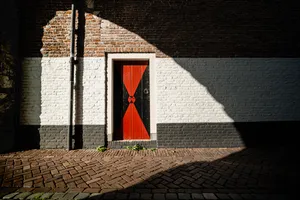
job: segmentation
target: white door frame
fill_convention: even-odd
[[[114,95],[113,86],[114,78],[113,73],[114,61],[118,60],[119,61],[125,60],[136,61],[146,60],[149,61],[149,66],[150,74],[149,72],[150,102],[150,140],[157,140],[156,119],[156,76],[155,57],[155,53],[107,53],[107,78],[108,83],[107,110],[107,137],[108,141],[113,141],[114,124],[113,123],[113,93]]]

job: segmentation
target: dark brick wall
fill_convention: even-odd
[[[22,45],[23,47],[22,52],[23,56],[28,57],[41,57],[42,53],[45,52],[43,56],[48,56],[48,52],[43,51],[42,47],[43,48],[50,48],[55,52],[56,51],[60,52],[61,56],[66,56],[69,54],[65,54],[69,51],[69,46],[68,41],[70,40],[68,31],[70,27],[70,11],[68,16],[60,15],[59,11],[63,11],[70,10],[71,6],[72,0],[53,0],[55,1],[45,0],[40,1],[38,0],[26,0],[21,2],[22,10],[21,9],[22,18],[21,16],[22,39]],[[51,22],[52,18],[57,15],[58,17]],[[65,35],[62,40],[61,36]],[[57,22],[54,26],[53,22]],[[50,52],[49,56],[53,55]],[[44,34],[44,27],[46,31]],[[53,37],[49,37],[50,34]]]
[[[93,149],[99,146],[101,146],[105,145],[105,126],[103,125],[84,125],[83,128],[83,148],[91,148]]]
[[[39,127],[40,141],[40,148],[44,149],[45,148],[51,148],[49,149],[58,148],[67,148],[67,141],[68,127],[66,126],[48,126],[44,125]]]
[[[243,142],[236,130],[233,124],[227,123],[179,123],[171,124],[158,124],[157,127],[158,147],[166,147],[171,148],[176,147],[180,148],[197,147],[237,147],[244,146]]]
[[[224,148],[231,147],[268,147],[272,146],[275,147],[284,146],[291,147],[297,145],[296,134],[300,122],[246,122],[224,123],[185,123],[159,124],[157,125],[158,147],[176,147],[180,148],[191,147],[219,147],[217,148],[224,147]]]
[[[68,126],[57,126],[45,125],[41,126],[35,125],[22,125],[21,128],[21,133],[18,142],[18,146],[20,149],[43,148],[41,149],[63,148],[67,148],[67,142]],[[99,146],[105,145],[105,125],[85,125],[81,126],[77,124],[74,129],[75,137],[74,135],[73,145],[75,145],[75,148],[84,148],[93,149]]]
[[[121,0],[115,1],[95,0],[94,10],[88,9],[83,21],[84,33],[84,56],[104,56],[104,52],[155,52],[158,57],[278,57],[297,57],[300,50],[300,29],[298,25],[300,21],[300,5],[295,1],[288,1],[280,0],[272,1],[264,0],[260,1],[242,0],[231,1],[225,0],[216,1],[196,0],[175,0],[169,1],[143,0]],[[69,55],[69,37],[68,33],[70,21],[71,0],[27,0],[22,2],[24,7],[23,16],[24,55],[28,57],[37,56],[51,56],[56,57]],[[112,22],[111,24],[104,23],[103,19]]]
[[[161,1],[149,0],[144,1],[126,0],[118,1],[96,1],[95,9],[100,11],[99,16],[112,22],[132,32],[147,41],[147,43],[153,45],[158,56],[163,57],[167,56],[174,57],[265,57],[300,56],[296,52],[300,51],[300,39],[298,36],[300,32],[300,28],[295,25],[300,23],[300,6],[296,1],[290,2],[282,0],[271,1],[267,0],[258,1],[244,0],[237,0],[233,1],[229,0],[210,1],[204,0],[191,0],[189,1],[183,0]],[[127,32],[123,31],[116,27],[108,27],[109,37],[103,41],[106,49],[110,46],[118,47],[122,50],[127,51],[131,51],[129,47],[139,47],[144,48],[144,51],[151,51],[150,47],[146,45],[138,39],[134,41],[141,43],[137,45]]]

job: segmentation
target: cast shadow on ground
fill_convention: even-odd
[[[167,170],[154,175],[131,187],[95,196],[88,199],[99,199],[105,197],[105,199],[128,198],[129,194],[133,199],[148,199],[152,192],[157,195],[170,193],[194,194],[210,193],[227,195],[232,195],[231,198],[242,199],[290,199],[295,193],[295,188],[297,188],[297,177],[299,177],[297,170],[298,165],[295,161],[290,162],[285,156],[288,152],[284,149],[273,148],[273,149],[257,149],[245,149],[239,152],[231,154],[223,158],[209,162],[193,162],[184,164]],[[152,200],[160,197],[158,196],[152,196]],[[227,198],[221,195],[219,199]],[[192,199],[190,196],[183,198]],[[137,194],[141,194],[140,198]],[[237,194],[240,196],[233,196]]]

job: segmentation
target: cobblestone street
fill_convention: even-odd
[[[60,150],[33,150],[0,155],[0,181],[1,185],[0,198],[9,199],[24,199],[24,195],[29,199],[37,198],[45,199],[49,198],[56,199],[80,199],[84,198],[95,199],[206,199],[284,199],[287,192],[287,180],[286,163],[281,161],[285,151],[279,149],[275,150],[244,149],[238,148],[210,149],[159,149],[155,151],[145,150],[141,151],[119,150],[109,150],[103,153],[92,150],[76,150],[72,151]]]

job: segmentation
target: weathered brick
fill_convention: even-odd
[[[105,144],[106,102],[106,53],[154,53],[157,58],[155,62],[156,74],[157,129],[158,145],[162,147],[236,147],[244,145],[239,133],[244,132],[256,139],[250,144],[255,144],[257,136],[262,137],[260,133],[271,132],[268,128],[273,126],[250,123],[255,121],[299,121],[298,89],[297,80],[299,59],[282,59],[298,57],[299,47],[299,30],[294,28],[294,23],[299,21],[298,5],[288,4],[281,1],[275,5],[269,6],[265,1],[253,2],[236,1],[228,3],[224,1],[211,1],[204,4],[200,1],[186,1],[180,0],[169,3],[151,0],[129,3],[122,1],[95,2],[95,10],[85,10],[82,5],[77,7],[84,12],[79,12],[77,40],[77,57],[85,57],[84,62],[79,64],[76,77],[82,77],[75,91],[76,124],[93,124],[74,127],[75,131],[80,134],[78,147],[93,148]],[[21,35],[24,56],[22,84],[21,124],[29,127],[22,127],[21,141],[36,148],[66,148],[68,105],[68,79],[70,36],[69,32],[70,16],[70,1],[59,2],[42,0],[35,4],[26,1],[22,6],[31,8],[22,12],[22,27],[27,27]],[[281,7],[286,8],[289,15],[277,14]],[[273,134],[264,136],[263,141],[270,144],[270,138],[274,138]],[[288,125],[283,124],[279,126],[285,132]],[[216,4],[221,5],[219,10],[215,11]],[[120,149],[120,144],[110,144]],[[203,20],[206,16],[213,16],[208,20]],[[277,30],[293,30],[285,33]],[[235,23],[234,29],[227,24]],[[248,126],[253,131],[246,131]],[[261,7],[265,9],[255,9]]]

